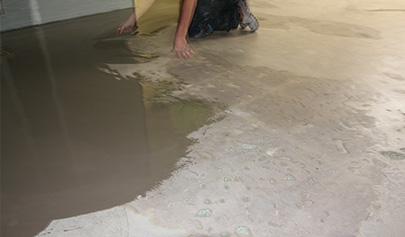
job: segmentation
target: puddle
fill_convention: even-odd
[[[155,98],[161,98],[165,88],[160,85],[139,84],[137,80],[116,80],[119,75],[104,72],[99,68],[106,68],[106,64],[134,64],[142,61],[127,49],[126,39],[134,36],[114,36],[115,28],[131,13],[130,9],[15,31],[2,33],[1,70],[2,143],[1,156],[1,229],[4,236],[32,236],[46,227],[51,220],[74,216],[108,208],[130,201],[152,188],[172,172],[178,159],[186,154],[186,149],[190,142],[185,136],[206,123],[212,112],[209,105],[199,101],[175,100],[160,102]],[[145,15],[143,32],[150,33],[161,28],[163,23],[175,22],[178,11],[177,1],[164,2],[168,7],[156,8],[154,15]],[[176,11],[164,14],[170,8]]]

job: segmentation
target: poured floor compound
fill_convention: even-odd
[[[187,156],[182,157],[177,164],[178,169],[167,179],[135,200],[109,209],[54,221],[37,236],[331,236],[405,236],[405,177],[405,32],[403,28],[405,3],[401,0],[315,0],[304,4],[296,0],[250,0],[251,8],[260,22],[260,29],[254,33],[239,30],[215,33],[208,37],[191,43],[197,54],[190,60],[177,59],[171,49],[176,25],[169,22],[164,27],[129,38],[127,43],[137,63],[108,62],[101,70],[107,76],[118,77],[120,83],[140,82],[144,95],[154,100],[144,99],[145,111],[154,102],[164,105],[180,101],[197,107],[201,114],[210,114],[206,111],[210,104],[215,112],[210,123],[195,131],[192,127],[183,130],[194,143],[189,146]],[[186,123],[180,119],[188,116],[179,113],[175,105],[171,105],[172,116],[177,118],[176,128]],[[195,121],[201,118],[191,109],[189,116]],[[155,130],[155,136],[163,136],[163,131]],[[145,123],[150,123],[154,118],[146,116]],[[66,87],[66,92],[74,93],[74,89]],[[118,84],[130,91],[127,84]],[[106,144],[103,148],[108,149],[112,143]],[[94,137],[94,131],[85,132]],[[63,135],[60,140],[70,136]]]
[[[212,113],[209,104],[198,100],[174,100],[163,103],[155,100],[156,96],[165,92],[169,86],[162,84],[141,84],[134,78],[128,80],[116,73],[112,73],[107,63],[134,65],[138,61],[126,47],[125,40],[128,36],[115,37],[114,33],[117,25],[131,12],[127,10],[36,27],[2,34],[1,83],[2,118],[1,179],[1,236],[32,236],[40,232],[54,219],[65,218],[108,208],[131,201],[156,185],[173,171],[178,160],[185,155],[187,146],[191,144],[186,135],[205,124]],[[148,30],[153,30],[153,24],[149,24]],[[176,17],[171,17],[173,23]]]

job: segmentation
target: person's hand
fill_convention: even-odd
[[[176,53],[178,58],[192,58],[192,54],[193,56],[195,53],[188,45],[186,40],[185,38],[177,39],[177,36],[174,43],[174,50]]]
[[[127,33],[132,33],[136,24],[136,18],[134,14],[133,13],[130,17],[117,28],[116,32],[117,36],[118,34]]]

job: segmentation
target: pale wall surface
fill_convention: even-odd
[[[118,0],[114,1],[102,0],[71,0],[67,1],[59,0],[4,0],[3,3],[5,14],[1,15],[0,18],[1,31],[16,29],[24,27],[52,22],[62,20],[99,13],[128,8],[133,6],[133,1],[129,0]]]

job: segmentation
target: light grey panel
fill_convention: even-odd
[[[11,30],[33,25],[41,24],[83,16],[116,10],[128,8],[133,6],[133,0],[113,0],[115,1],[107,0],[2,0],[5,13],[0,16],[1,31]]]
[[[7,1],[3,1],[4,12],[5,13],[0,16],[1,27],[1,31],[18,28],[21,27],[31,25],[31,14],[30,9],[29,0],[5,0]]]

